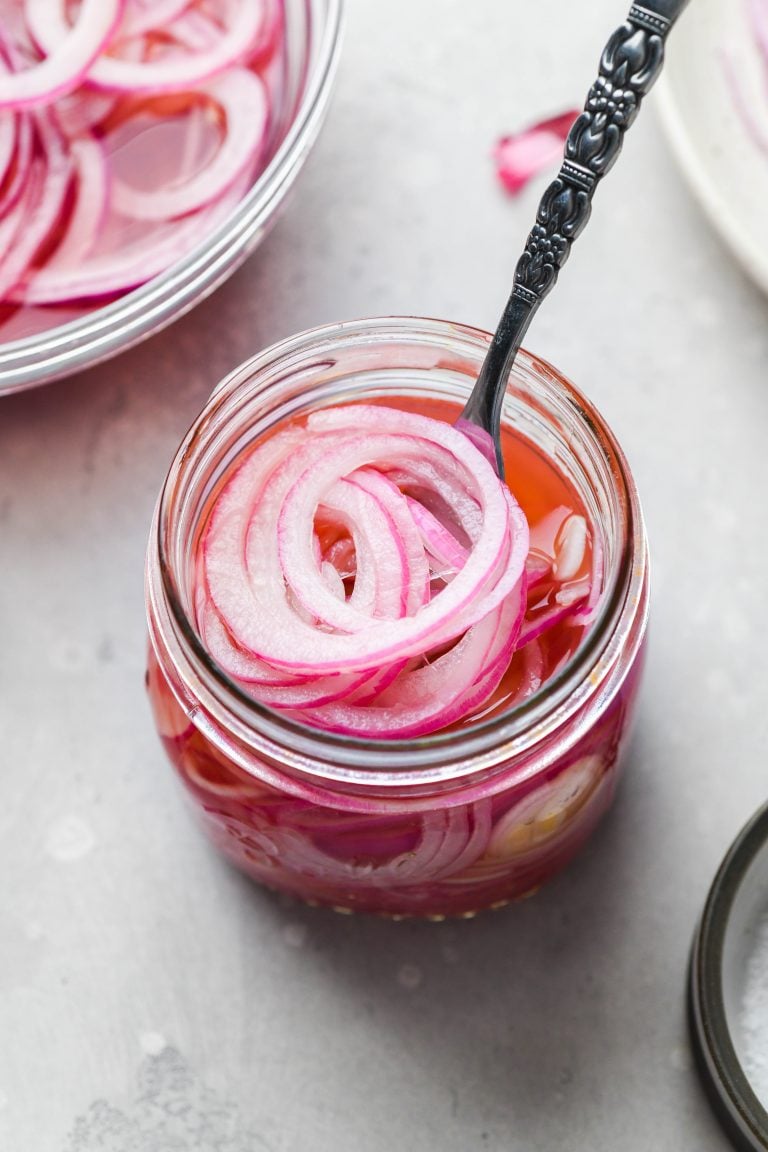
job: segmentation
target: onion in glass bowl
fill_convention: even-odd
[[[259,244],[308,155],[327,109],[339,48],[341,0],[84,0],[76,8],[59,0],[0,0],[2,27],[0,38],[0,242],[0,395],[52,381],[115,355],[171,322],[222,283]]]

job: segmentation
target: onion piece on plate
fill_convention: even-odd
[[[508,192],[514,195],[520,192],[533,177],[562,160],[564,142],[574,122],[579,115],[579,110],[570,110],[533,125],[519,132],[502,137],[496,144],[493,154],[498,177]]]

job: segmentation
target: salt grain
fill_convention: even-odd
[[[740,1024],[743,1041],[742,1058],[743,1067],[754,1091],[764,1106],[768,1108],[768,917],[761,922],[757,934],[754,948],[747,965],[744,996],[742,1001]]]

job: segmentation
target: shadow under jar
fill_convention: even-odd
[[[551,366],[524,351],[519,354],[504,403],[503,424],[508,442],[569,490],[588,523],[603,590],[592,620],[537,691],[509,708],[502,699],[452,727],[412,739],[364,739],[318,730],[257,703],[217,665],[200,640],[195,617],[195,572],[208,515],[235,461],[278,427],[320,408],[363,402],[408,408],[453,421],[458,415],[480,368],[490,337],[484,332],[440,321],[385,319],[341,324],[299,335],[254,357],[220,384],[178,451],[158,504],[148,552],[149,693],[158,732],[207,835],[226,857],[258,881],[314,903],[399,916],[464,916],[529,895],[576,854],[610,805],[639,679],[648,607],[647,545],[637,493],[621,449],[593,406]],[[508,460],[507,483],[515,493],[515,462]]]

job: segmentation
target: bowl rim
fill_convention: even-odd
[[[765,804],[743,827],[729,848],[711,885],[693,942],[688,973],[688,1014],[694,1054],[709,1099],[722,1125],[737,1148],[750,1152],[766,1152],[768,1148],[768,1112],[758,1099],[737,1055],[728,1024],[723,988],[723,963],[725,943],[731,915],[745,876],[759,855],[768,849],[768,804]]]
[[[329,104],[333,81],[340,56],[344,0],[324,0],[325,17],[316,48],[316,58],[295,116],[273,157],[232,214],[215,228],[200,245],[164,272],[115,301],[84,316],[37,334],[0,344],[0,396],[42,385],[102,362],[169,325],[215,289],[246,259],[261,237],[264,226],[294,182],[319,131]],[[316,31],[310,28],[310,42]]]

